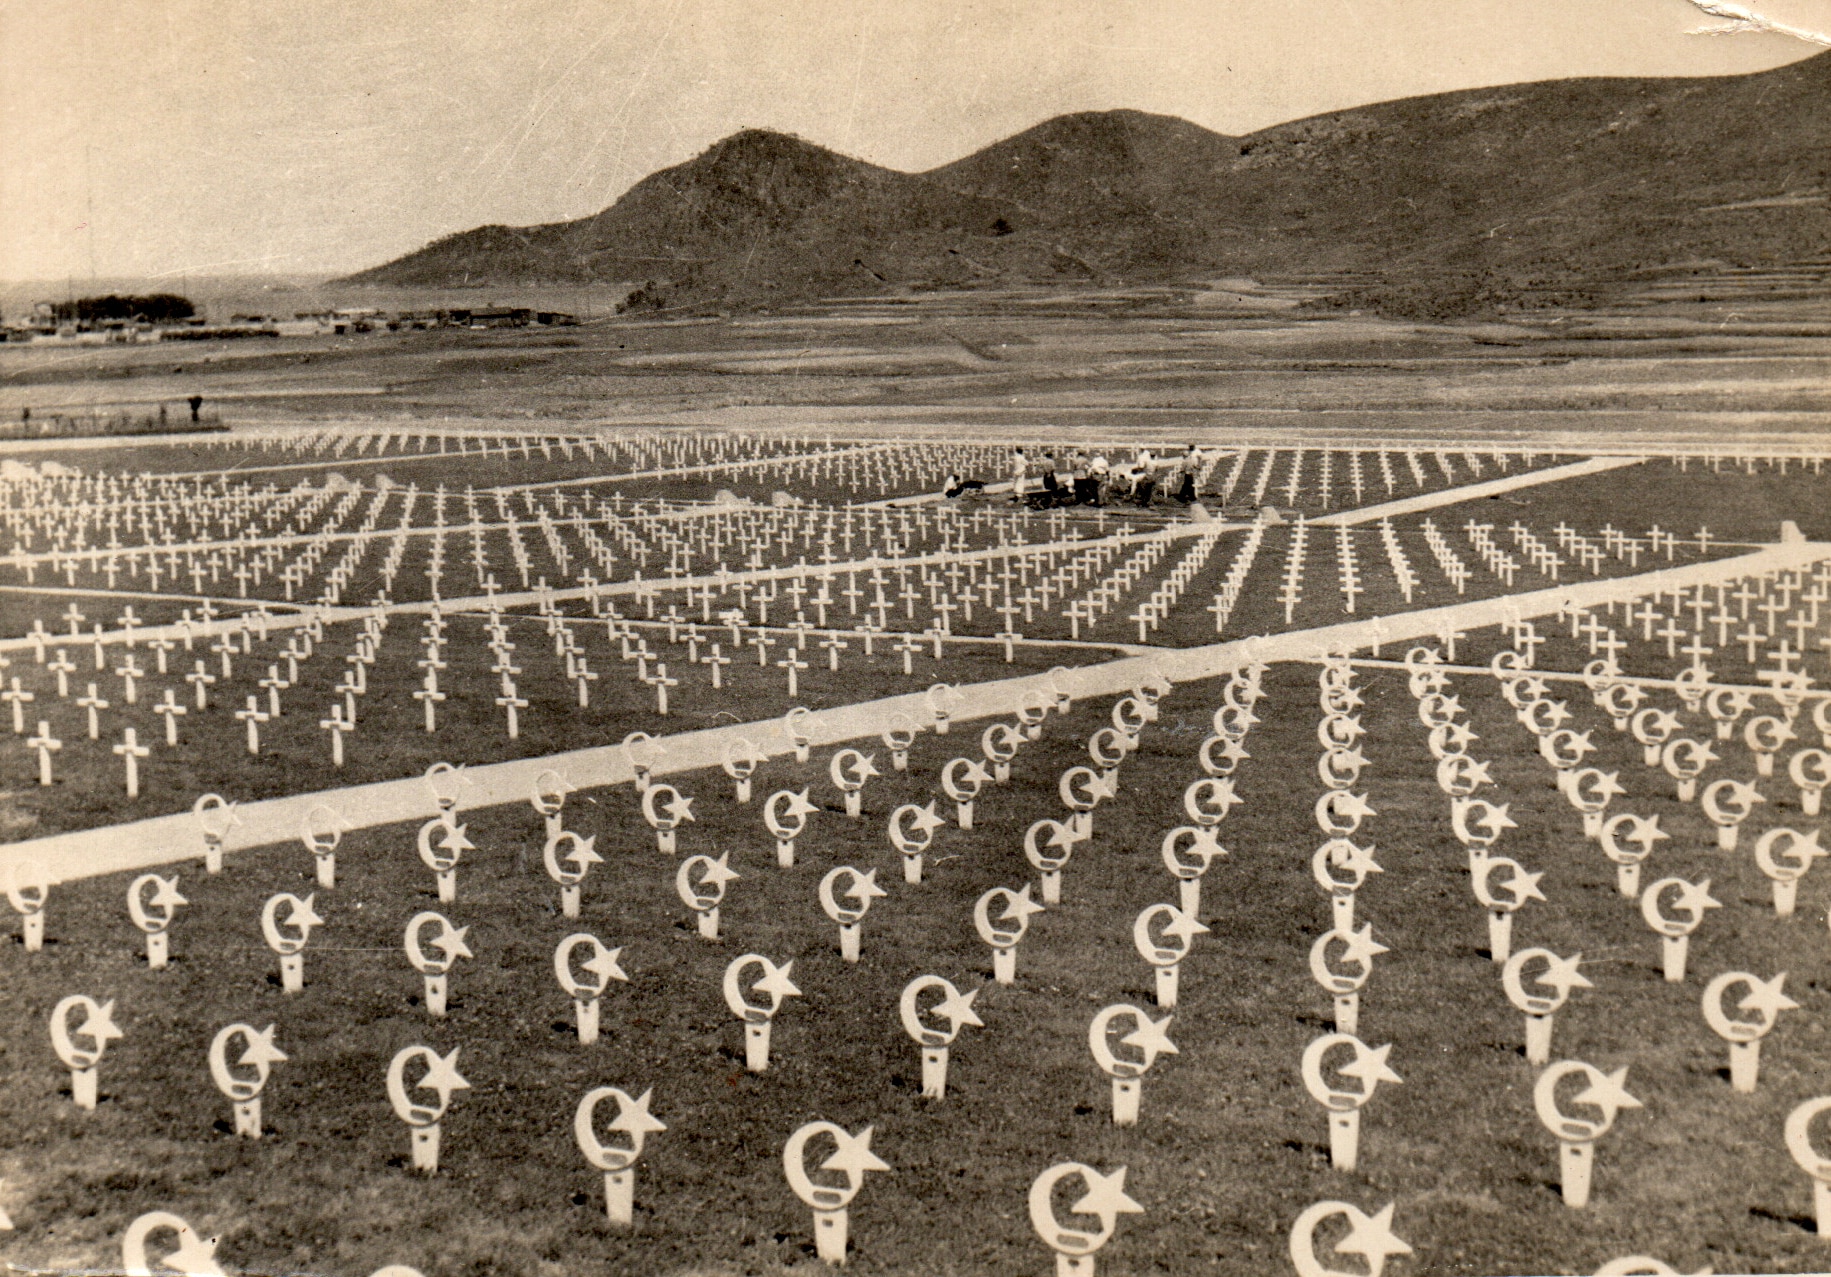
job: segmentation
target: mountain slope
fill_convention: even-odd
[[[1791,261],[1831,254],[1831,53],[1755,75],[1716,78],[1564,80],[1424,96],[1329,113],[1232,139],[1171,117],[1124,110],[1063,115],[926,174],[900,174],[779,134],[749,129],[639,183],[603,213],[579,221],[519,229],[491,226],[454,236],[352,279],[386,284],[648,278],[674,300],[744,302],[885,289],[1010,282],[1197,278],[1208,273],[1353,271],[1402,278],[1493,277],[1517,281],[1587,280],[1684,260]]]

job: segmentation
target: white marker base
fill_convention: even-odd
[[[280,960],[281,979],[283,992],[290,993],[302,992],[303,986],[303,971],[302,954],[282,954]]]
[[[1044,904],[1059,904],[1061,897],[1061,876],[1060,871],[1042,871],[1041,876],[1041,899]]]
[[[1511,955],[1512,913],[1492,909],[1488,913],[1488,926],[1492,961],[1498,964],[1504,964]]]
[[[222,846],[217,842],[212,841],[206,843],[205,863],[206,872],[210,874],[219,874],[222,870]]]
[[[949,734],[950,720],[947,716],[937,716],[934,729],[937,735],[945,735]]]
[[[671,855],[676,854],[676,839],[674,830],[657,830],[657,843],[659,851],[664,854]]]
[[[1586,838],[1595,839],[1600,836],[1603,820],[1601,811],[1583,811],[1583,832]]]
[[[716,941],[719,937],[719,911],[716,907],[712,909],[697,912],[697,932],[703,938]]]
[[[922,875],[922,854],[916,854],[905,854],[903,861],[904,881],[909,884],[920,884]]]
[[[1822,799],[1822,790],[1816,789],[1801,789],[1800,794],[1802,813],[1808,816],[1816,816],[1820,814]]]
[[[620,1171],[612,1171],[604,1173],[604,1185],[607,1219],[610,1224],[624,1228],[633,1227],[633,1196],[634,1176],[633,1167]]]
[[[1618,864],[1617,875],[1617,884],[1620,894],[1631,899],[1637,898],[1640,890],[1640,864]]]
[[[994,949],[993,954],[994,978],[997,983],[1007,985],[1014,984],[1016,965],[1016,954],[1014,948]]]
[[[1831,1183],[1823,1180],[1814,1180],[1814,1200],[1816,1231],[1821,1237],[1831,1236]]]
[[[1677,785],[1676,794],[1678,801],[1688,803],[1695,800],[1696,792],[1696,778],[1686,778],[1680,780]]]
[[[259,1097],[233,1103],[234,1133],[238,1136],[254,1139],[261,1138],[261,1102]]]
[[[778,840],[777,842],[777,862],[779,867],[788,868],[794,866],[795,852],[795,840]]]
[[[1732,852],[1737,848],[1739,825],[1718,825],[1717,830],[1717,849],[1727,852]]]
[[[146,933],[146,953],[149,969],[159,970],[167,967],[169,958],[169,938],[165,931]]]
[[[840,926],[840,949],[843,961],[856,964],[860,958],[861,936],[861,924],[854,923]]]
[[[1549,1063],[1553,1024],[1553,1017],[1528,1014],[1525,1018],[1525,1047],[1526,1059],[1530,1064],[1542,1066]]]
[[[1773,757],[1771,753],[1759,752],[1755,754],[1756,764],[1757,776],[1765,778],[1773,776]]]
[[[1155,968],[1155,995],[1156,1003],[1160,1009],[1170,1009],[1176,1006],[1179,982],[1179,967],[1175,964]]]
[[[1347,935],[1354,930],[1355,895],[1353,891],[1337,889],[1332,891],[1330,899],[1331,903],[1333,927],[1337,931]]]
[[[754,1072],[764,1072],[768,1069],[770,1050],[770,1035],[771,1023],[767,1021],[759,1022],[749,1022],[745,1023],[745,1053],[747,1070]]]
[[[1001,784],[1009,783],[1011,771],[1010,764],[1006,762],[995,762],[993,772],[995,782]]]
[[[580,914],[580,888],[576,886],[563,886],[561,893],[561,907],[562,915],[567,918],[578,918]]]
[[[831,1211],[814,1211],[814,1217],[817,1258],[827,1263],[841,1266],[845,1263],[848,1240],[848,1215],[845,1209]]]
[[[437,888],[439,902],[448,904],[455,902],[455,870],[443,870],[437,872]]]
[[[1584,1208],[1589,1201],[1594,1151],[1594,1142],[1560,1141],[1560,1179],[1562,1196],[1566,1205],[1573,1208]]]
[[[335,887],[336,862],[333,854],[315,856],[316,883],[320,888],[331,889]]]
[[[1661,761],[1661,746],[1656,744],[1644,745],[1643,752],[1643,764],[1649,768],[1659,766]]]
[[[1136,1078],[1116,1078],[1112,1078],[1112,1107],[1114,1124],[1120,1126],[1134,1126],[1138,1122],[1141,1096],[1141,1080]]]
[[[411,1163],[414,1170],[433,1175],[438,1169],[440,1145],[440,1126],[436,1122],[426,1126],[411,1127]]]
[[[1358,1036],[1359,997],[1357,991],[1334,996],[1334,1020],[1336,1031],[1345,1034]]]
[[[1681,983],[1685,980],[1688,954],[1688,936],[1662,936],[1662,967],[1664,978],[1669,983]]]
[[[1480,845],[1469,845],[1467,849],[1467,862],[1469,872],[1473,875],[1479,872],[1483,864],[1488,859],[1486,846]]]
[[[1795,912],[1797,897],[1797,879],[1778,879],[1773,881],[1773,897],[1776,916],[1780,918],[1790,918]]]
[[[28,952],[37,952],[42,950],[44,937],[44,915],[42,911],[34,911],[23,916],[22,923],[24,946]]]
[[[1056,1258],[1056,1277],[1095,1277],[1095,1261],[1093,1255],[1070,1255],[1057,1252]]]
[[[1067,823],[1076,841],[1086,841],[1091,835],[1091,811],[1074,811],[1068,818]]]
[[[92,1068],[71,1070],[71,1087],[74,1104],[80,1109],[90,1111],[95,1109],[98,1099],[98,1078],[96,1069]]]
[[[1202,889],[1202,879],[1198,877],[1178,878],[1179,906],[1182,912],[1192,917],[1198,915]]]
[[[575,1020],[578,1038],[581,1045],[590,1045],[596,1042],[599,1036],[600,1006],[599,1000],[594,998],[589,1000],[574,1000]]]
[[[424,977],[424,1003],[429,1014],[436,1017],[443,1017],[447,1011],[448,979],[444,974],[429,974]]]
[[[907,768],[908,755],[906,750],[896,750],[892,752],[893,769],[899,772],[905,772]]]
[[[1753,1094],[1757,1088],[1759,1065],[1760,1039],[1744,1043],[1731,1043],[1730,1048],[1730,1068],[1732,1088],[1738,1093]]]
[[[1717,721],[1716,726],[1716,740],[1725,741],[1732,739],[1733,721]]]
[[[735,801],[740,805],[749,803],[751,799],[751,783],[749,778],[737,780],[735,786]]]
[[[945,1097],[949,1052],[947,1047],[930,1047],[922,1049],[922,1097],[940,1099]]]
[[[845,808],[846,814],[849,818],[858,819],[862,814],[862,794],[858,791],[847,791],[845,795]]]
[[[1360,1122],[1358,1108],[1345,1111],[1330,1111],[1329,1118],[1331,1164],[1334,1169],[1352,1172],[1357,1166]]]
[[[974,803],[970,801],[957,802],[957,819],[958,827],[963,830],[969,830],[973,828]]]

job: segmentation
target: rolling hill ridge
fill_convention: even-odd
[[[349,280],[358,284],[435,285],[646,279],[649,300],[684,305],[760,305],[825,295],[996,285],[1195,280],[1214,275],[1354,273],[1388,281],[1362,290],[1369,305],[1442,304],[1445,295],[1504,296],[1508,288],[1571,285],[1688,262],[1785,263],[1831,257],[1831,53],[1769,71],[1736,77],[1561,80],[1431,95],[1337,111],[1231,138],[1176,118],[1127,110],[1065,114],[927,173],[902,174],[775,132],[747,129],[639,182],[603,212],[575,221],[521,228],[488,226],[450,236]]]

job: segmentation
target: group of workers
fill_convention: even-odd
[[[1039,508],[1125,504],[1148,507],[1160,499],[1184,505],[1196,502],[1198,478],[1205,458],[1196,445],[1190,443],[1181,453],[1160,461],[1149,448],[1140,448],[1130,460],[1116,466],[1105,454],[1076,449],[1065,453],[1047,452],[1035,458],[1022,446],[1013,450],[1009,477],[1011,500]],[[985,489],[984,481],[949,475],[945,494],[950,498]]]

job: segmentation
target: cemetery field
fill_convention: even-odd
[[[1795,1115],[1827,1090],[1831,989],[1818,793],[1831,781],[1831,502],[1811,440],[1751,453],[1672,440],[1624,454],[1576,445],[1240,436],[1192,462],[1200,503],[1048,508],[1006,494],[1011,440],[875,431],[693,431],[391,421],[240,430],[227,440],[8,452],[0,496],[0,1086],[0,1259],[23,1271],[127,1270],[445,1277],[809,1273],[1026,1274],[1088,1249],[1096,1271],[1369,1277],[1823,1271],[1815,1188],[1831,1129]],[[582,931],[613,951],[592,1043],[555,968],[555,948]],[[1016,441],[1133,455],[1135,438],[1064,426]],[[775,991],[765,1067],[728,999]],[[605,1171],[582,1142],[635,1148],[626,1224]],[[862,951],[847,962],[829,873],[850,866]],[[957,991],[910,1030],[899,1003],[923,975]],[[951,1025],[943,1097],[913,1032]],[[801,1176],[848,1199],[843,1250],[830,1225]],[[212,1037],[239,1023],[249,1052],[212,1073]],[[582,1137],[574,1115],[597,1087],[622,1089]],[[783,1147],[813,1122],[831,1127],[786,1171]],[[993,485],[963,499],[939,495],[950,474]],[[448,965],[445,1014],[425,975]],[[442,892],[437,849],[462,852]],[[259,1128],[240,1112],[257,1071]],[[404,932],[432,912],[419,958]]]

